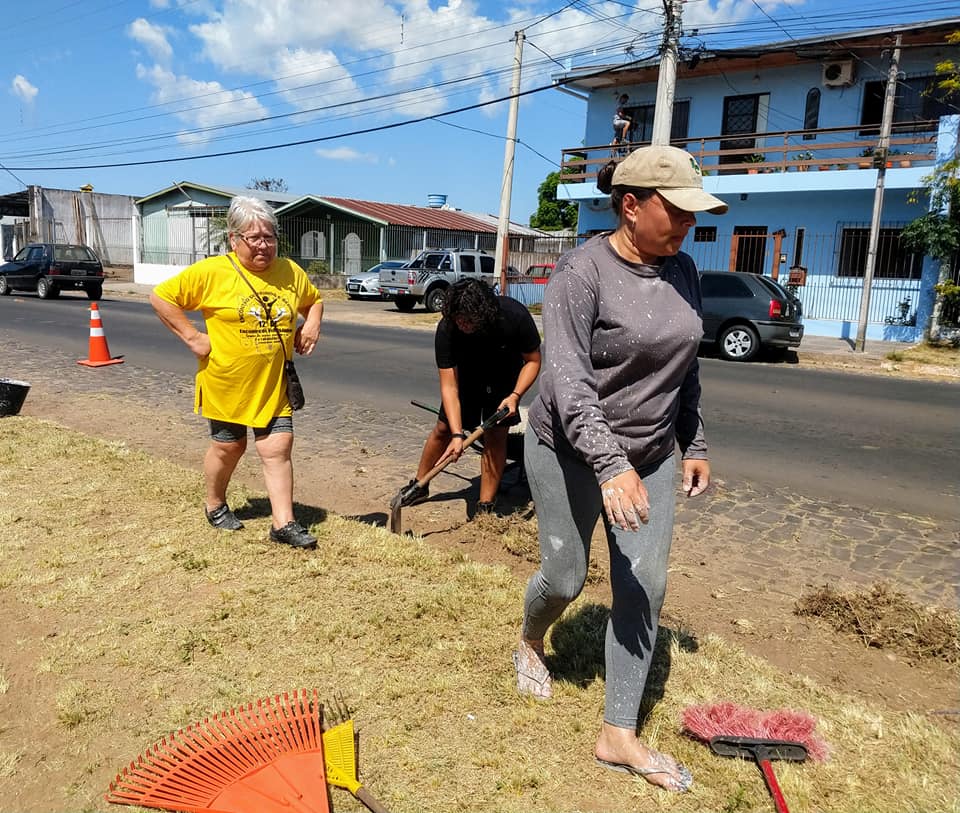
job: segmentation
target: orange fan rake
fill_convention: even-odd
[[[286,693],[219,714],[192,725],[153,746],[114,780],[106,797],[107,802],[197,813],[330,813],[323,748],[322,708],[315,689],[309,697],[305,689],[290,695]]]

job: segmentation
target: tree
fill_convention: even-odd
[[[285,193],[288,191],[288,186],[284,179],[280,178],[254,178],[247,184],[247,188],[255,190]]]
[[[530,218],[530,227],[550,231],[576,228],[578,215],[576,204],[569,201],[561,201],[557,199],[557,188],[561,176],[561,172],[550,172],[538,188],[538,209]]]
[[[960,248],[960,157],[955,146],[953,157],[937,164],[932,173],[923,178],[922,194],[929,200],[928,211],[914,220],[903,229],[902,237],[908,246],[924,253],[940,263],[939,281],[935,288],[937,295],[930,324],[930,339],[937,339],[943,317],[950,312],[955,320],[960,304],[960,288],[952,277],[952,264],[956,262]],[[948,98],[960,98],[960,61],[950,58],[937,64],[936,72],[940,77],[934,88]],[[947,35],[947,43],[960,46],[960,30]],[[921,195],[915,195],[913,201],[919,200]]]

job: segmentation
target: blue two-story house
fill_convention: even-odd
[[[867,328],[868,339],[917,341],[930,317],[940,265],[906,247],[899,237],[903,226],[925,212],[927,201],[918,191],[937,161],[957,154],[960,94],[948,95],[938,89],[934,66],[957,51],[944,38],[960,28],[960,17],[892,28],[872,29],[727,50],[682,49],[677,73],[671,140],[697,157],[703,169],[705,189],[725,200],[731,208],[725,216],[702,215],[684,247],[702,269],[764,273],[796,288],[803,303],[807,335],[854,337],[857,329],[878,171],[874,165],[888,72],[896,34],[902,35],[902,46],[890,148],[885,161],[884,193]],[[588,96],[584,146],[564,149],[559,197],[578,203],[581,237],[614,227],[608,198],[595,185],[597,169],[651,139],[659,64],[653,59],[621,65],[577,64],[555,79],[559,85]],[[617,107],[625,107],[632,123],[625,144],[614,145],[613,119]]]

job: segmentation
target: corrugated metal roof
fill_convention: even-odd
[[[745,44],[732,49],[719,49],[707,48],[702,53],[702,60],[707,61],[739,57],[757,58],[763,55],[785,51],[810,56],[809,49],[819,45],[826,46],[832,52],[856,48],[857,41],[882,36],[892,36],[898,32],[915,33],[953,29],[960,25],[960,17],[945,18],[876,27],[820,33],[812,36],[768,43]],[[565,85],[591,90],[595,90],[608,83],[611,76],[628,76],[632,73],[660,66],[660,56],[645,58],[625,65],[621,63],[589,63],[590,56],[578,59],[577,66],[552,76],[554,80]]]
[[[296,194],[259,190],[228,186],[214,186],[187,181],[183,181],[136,200],[135,203],[139,204],[175,191],[183,192],[185,187],[214,193],[229,198],[241,195],[257,198],[263,200],[276,206],[281,205],[297,200],[301,196]]]
[[[458,231],[496,233],[496,227],[457,211],[441,208],[422,207],[334,197],[318,197],[318,201],[325,202],[358,215],[394,225],[408,226]]]
[[[554,237],[558,236],[556,233],[548,232],[520,224],[510,220],[509,225],[509,230],[511,234],[515,235],[535,237]],[[499,216],[494,214],[488,214],[473,212],[466,212],[468,216],[489,224],[495,229],[499,226]]]

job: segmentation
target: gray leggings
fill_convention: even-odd
[[[649,522],[636,532],[612,527],[603,516],[609,549],[612,602],[605,642],[606,682],[604,721],[621,728],[637,728],[639,710],[651,662],[666,585],[667,566],[673,530],[675,499],[675,462],[672,456],[646,469],[638,470],[649,495]],[[584,588],[592,532],[603,509],[601,491],[592,468],[583,462],[549,448],[528,428],[525,437],[525,466],[538,517],[541,564],[526,588],[523,635],[527,640],[539,640]]]

